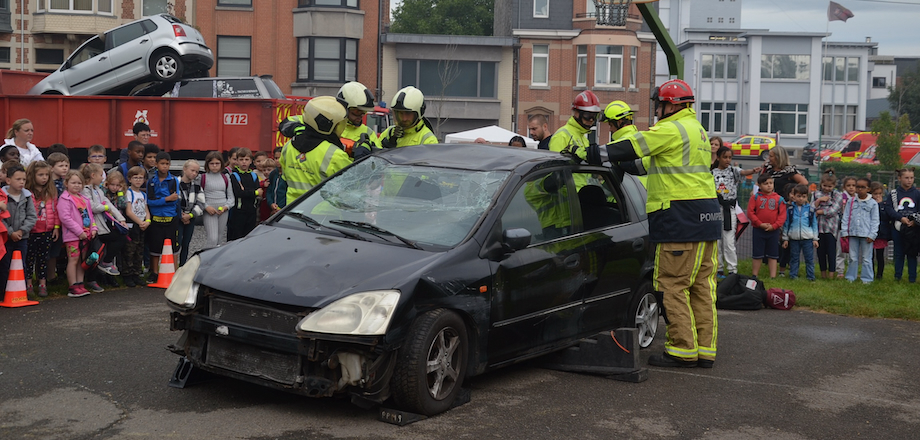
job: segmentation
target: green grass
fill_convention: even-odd
[[[791,280],[785,276],[770,280],[766,263],[761,267],[760,276],[767,289],[775,287],[792,290],[796,295],[796,307],[827,313],[861,317],[899,319],[920,321],[920,285],[907,282],[906,264],[902,281],[896,282],[893,276],[893,263],[886,264],[884,278],[866,286],[859,280],[853,283],[840,279],[820,279],[820,271],[816,270],[817,280],[813,282],[806,280],[804,274],[804,266],[800,268],[798,280]],[[751,274],[751,260],[739,261],[739,274]]]

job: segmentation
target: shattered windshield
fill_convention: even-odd
[[[291,208],[291,212],[308,216],[325,228],[341,230],[344,224],[366,224],[422,246],[429,245],[451,247],[463,240],[491,204],[502,183],[510,173],[506,171],[476,171],[429,167],[416,165],[395,165],[375,156],[350,168],[343,173],[324,183],[320,189]]]

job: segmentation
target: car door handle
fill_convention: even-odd
[[[565,258],[564,261],[565,266],[570,269],[578,267],[580,262],[580,257],[578,254],[574,254]]]
[[[102,61],[107,59],[107,57],[103,56],[99,58],[98,61]]]
[[[143,44],[149,41],[149,40],[145,38],[146,39],[141,40],[140,43],[141,44]]]
[[[632,244],[632,246],[633,250],[638,252],[643,250],[645,246],[645,243],[643,239],[639,238],[635,240],[634,240]]]

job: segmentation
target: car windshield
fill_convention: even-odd
[[[419,246],[452,247],[461,242],[488,209],[502,184],[510,173],[506,171],[480,171],[440,168],[418,165],[396,165],[378,157],[371,157],[327,181],[319,189],[289,208],[290,212],[309,217],[324,228],[329,229],[365,232],[402,246],[407,241]],[[303,226],[303,220],[281,216],[277,222]]]
[[[826,148],[826,149],[836,151],[842,151],[850,142],[849,140],[845,138],[841,138]]]

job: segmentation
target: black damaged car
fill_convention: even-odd
[[[358,161],[305,194],[242,239],[197,254],[178,270],[166,295],[170,308],[170,329],[183,332],[172,350],[198,369],[312,397],[344,396],[364,406],[392,399],[399,408],[429,416],[450,408],[466,377],[563,349],[596,332],[621,327],[638,327],[640,347],[652,344],[659,322],[659,309],[651,288],[652,261],[645,208],[645,189],[635,178],[607,168],[578,165],[554,152],[483,145],[433,145],[392,149]]]

